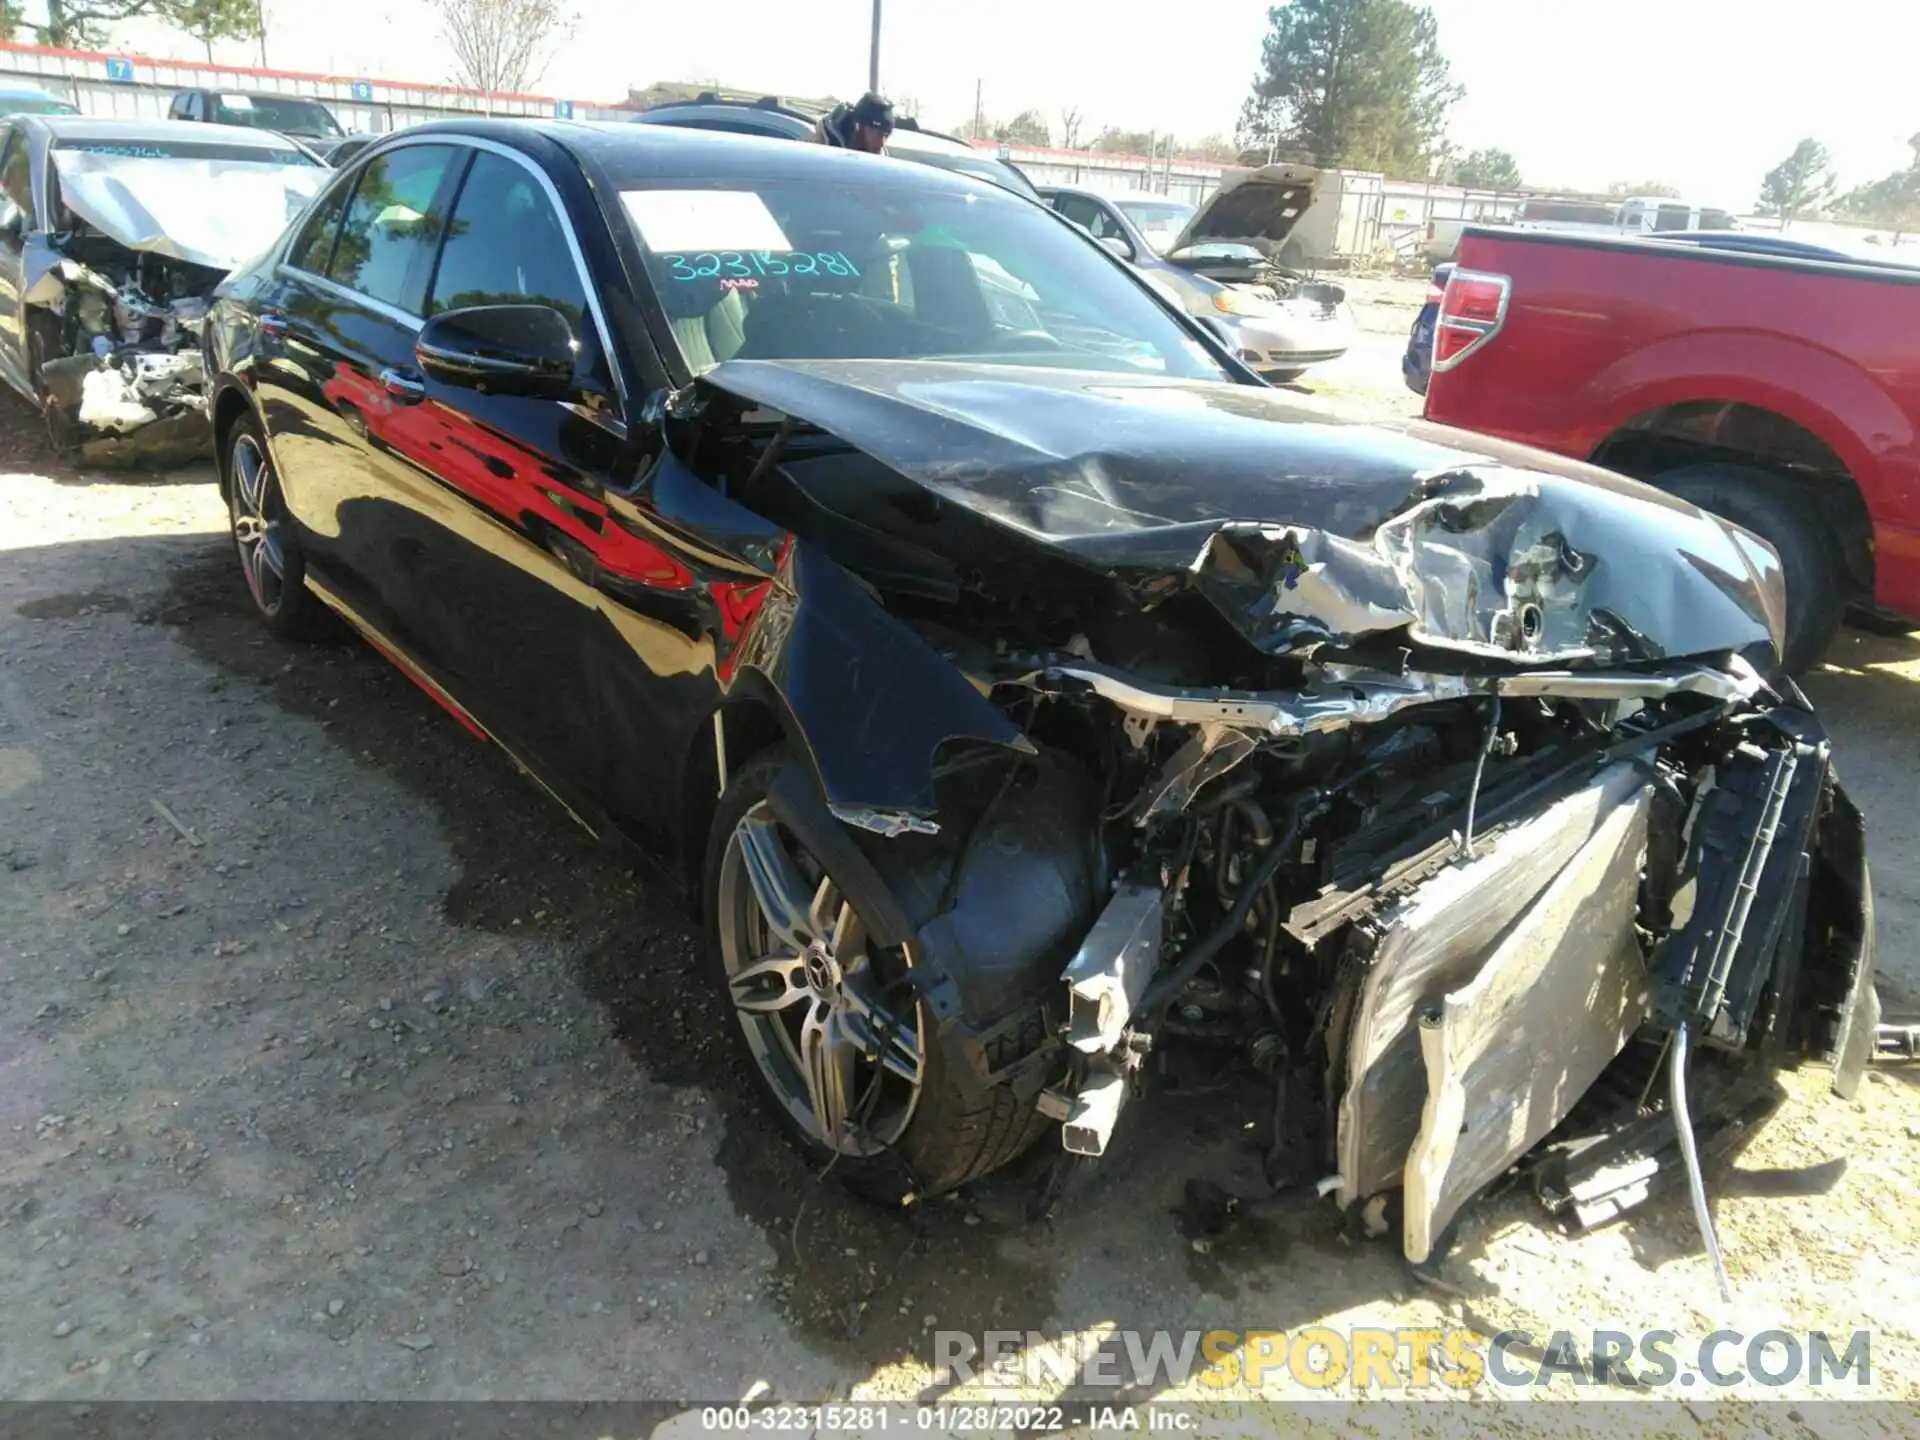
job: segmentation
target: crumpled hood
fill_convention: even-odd
[[[1180,589],[1197,589],[1268,653],[1405,628],[1416,643],[1524,663],[1621,662],[1778,646],[1785,601],[1778,561],[1767,545],[1684,502],[1601,469],[1425,422],[1361,423],[1269,388],[1080,371],[936,361],[731,361],[704,375],[702,383],[824,429],[939,497],[1125,583],[1145,605]]]
[[[333,172],[317,165],[287,165],[227,159],[155,158],[58,149],[52,152],[62,203],[100,233],[132,250],[150,252],[227,272],[270,247]]]

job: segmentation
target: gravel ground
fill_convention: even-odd
[[[1874,1329],[1872,1395],[1920,1396],[1920,1215],[1913,1204],[1920,1111],[1914,1072],[1877,1073],[1852,1104],[1831,1098],[1817,1072],[1787,1077],[1785,1105],[1711,1185],[1738,1302],[1720,1303],[1683,1201],[1655,1202],[1628,1225],[1569,1239],[1518,1196],[1477,1205],[1435,1287],[1415,1283],[1388,1244],[1357,1240],[1312,1200],[1252,1204],[1221,1230],[1182,1202],[1193,1179],[1256,1197],[1262,1093],[1198,1085],[1134,1107],[1115,1153],[1060,1219],[1025,1222],[1031,1174],[1014,1173],[911,1215],[875,1212],[815,1179],[754,1109],[703,974],[682,897],[664,873],[599,849],[519,776],[357,642],[287,648],[252,624],[206,472],[140,483],[53,471],[25,412],[0,400],[0,634],[0,1300],[8,1317],[0,1398],[732,1398],[763,1381],[777,1398],[928,1395],[931,1330],[1472,1325],[1531,1329]],[[1873,824],[1884,999],[1920,1010],[1920,826],[1909,762],[1920,638],[1848,635],[1812,687],[1837,731],[1842,766]],[[1418,291],[1363,305],[1383,353]],[[1365,379],[1377,413],[1404,412],[1395,361]],[[1330,369],[1302,386],[1322,393],[1360,382]]]

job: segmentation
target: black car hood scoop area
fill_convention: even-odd
[[[943,499],[1125,585],[1144,606],[1182,590],[1197,590],[1268,654],[1402,630],[1417,644],[1518,664],[1619,663],[1734,651],[1776,641],[1785,616],[1778,560],[1764,544],[1687,504],[1605,471],[1426,423],[1363,424],[1265,387],[1047,367],[936,361],[731,361],[704,375],[701,384],[822,429]]]

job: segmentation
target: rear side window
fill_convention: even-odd
[[[351,186],[344,183],[334,188],[302,226],[289,249],[286,259],[287,265],[319,275],[325,275]]]
[[[1660,205],[1656,213],[1654,224],[1655,231],[1684,231],[1690,228],[1691,208],[1686,206],[1672,205]]]
[[[585,304],[584,289],[559,217],[536,176],[520,164],[490,152],[477,152],[455,203],[429,301],[428,315],[474,306],[525,303],[541,304],[562,311],[579,335]]]
[[[1701,211],[1699,228],[1710,230],[1724,230],[1733,228],[1733,218],[1730,213],[1722,210],[1706,209]]]
[[[419,145],[391,151],[373,160],[361,171],[326,272],[327,279],[371,298],[410,312],[415,308],[406,284],[416,262],[428,257],[439,238],[443,220],[433,206],[456,152],[452,147]]]

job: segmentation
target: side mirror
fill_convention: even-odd
[[[11,198],[0,196],[0,233],[16,243],[23,240],[26,229],[26,214]]]
[[[445,312],[429,320],[419,334],[414,353],[422,373],[442,384],[495,394],[542,398],[564,398],[573,388],[578,347],[571,324],[557,309],[536,303],[471,307]]]
[[[1099,243],[1110,252],[1123,260],[1130,262],[1135,259],[1135,251],[1123,236],[1110,235],[1099,238]]]

